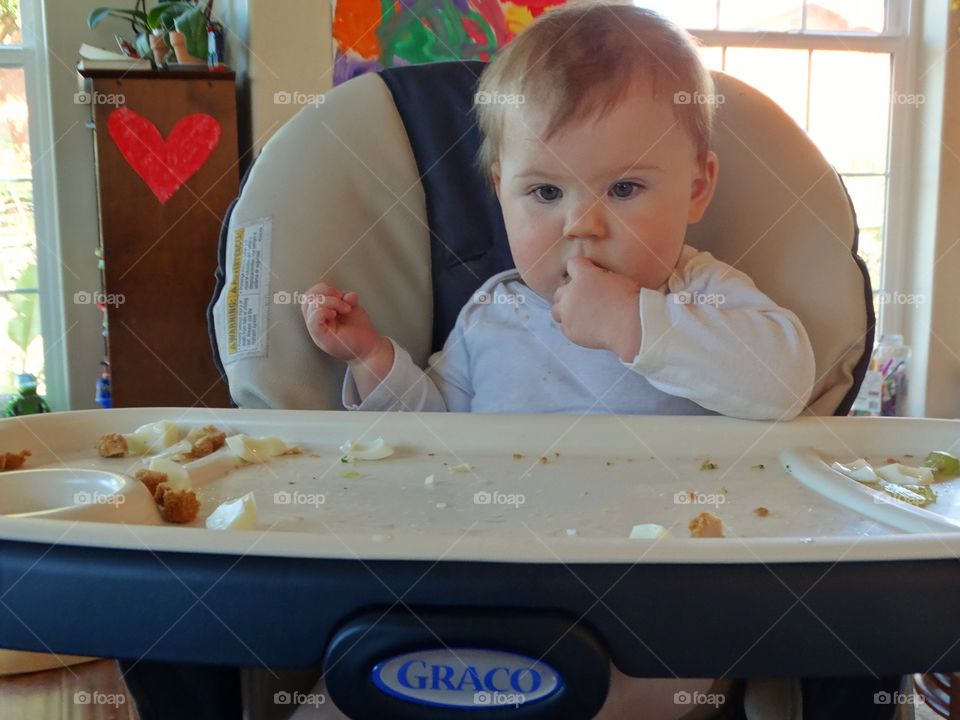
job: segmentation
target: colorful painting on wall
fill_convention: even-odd
[[[360,74],[391,67],[446,60],[488,60],[496,50],[504,45],[547,8],[564,4],[564,0],[361,0],[337,0],[333,28],[336,51],[333,84],[337,85]]]

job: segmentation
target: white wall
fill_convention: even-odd
[[[960,182],[960,50],[955,41],[960,19],[960,12],[951,12],[945,3],[924,3],[914,14],[922,39],[915,63],[918,90],[927,100],[919,109],[913,151],[916,160],[908,200],[912,230],[903,258],[902,276],[908,292],[915,294],[925,302],[896,308],[906,341],[912,348],[907,410],[909,415],[951,418],[960,417],[960,295],[960,207],[955,196]]]
[[[960,49],[957,45],[957,34],[960,29],[960,10],[949,13],[945,35],[940,46],[932,48],[935,54],[928,62],[933,74],[942,76],[945,94],[940,121],[942,136],[936,137],[937,124],[923,128],[937,140],[936,150],[940,161],[940,182],[937,191],[939,203],[933,252],[933,277],[929,345],[929,364],[923,396],[926,415],[933,417],[960,417],[960,281],[960,205],[957,201],[957,191],[960,186]],[[926,3],[939,21],[938,3]],[[945,44],[949,48],[945,53],[942,49]]]
[[[90,107],[73,103],[78,84],[75,66],[79,44],[86,42],[108,48],[115,47],[113,36],[123,26],[105,22],[93,32],[87,28],[86,19],[91,9],[103,5],[102,0],[76,0],[52,2],[47,0],[45,7],[45,53],[49,76],[49,106],[53,132],[52,154],[55,172],[53,205],[55,225],[40,240],[40,252],[51,251],[57,255],[63,284],[61,303],[65,333],[59,346],[68,362],[67,395],[71,409],[96,407],[94,400],[96,382],[103,353],[100,312],[94,305],[76,305],[72,302],[75,291],[97,291],[101,284],[94,252],[99,245],[98,235],[96,180],[94,168],[93,132],[85,126],[90,120]],[[57,339],[45,338],[48,346]]]
[[[294,104],[277,104],[274,99],[276,93],[287,93],[292,96],[296,93],[311,94],[323,93],[331,88],[333,67],[332,6],[328,0],[250,0],[248,5],[250,34],[249,71],[252,108],[252,130],[254,147],[259,150],[270,136],[301,107]]]

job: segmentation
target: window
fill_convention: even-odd
[[[42,59],[39,24],[34,21],[39,15],[39,0],[0,0],[0,397],[15,392],[17,374],[29,372],[38,378],[38,391],[47,395],[48,374],[44,359],[44,338],[41,329],[41,286],[38,271],[38,235],[35,205],[42,161],[37,158],[35,132],[38,113],[33,110],[41,105],[40,70]]]
[[[890,170],[903,168],[903,147],[892,140],[910,126],[912,113],[924,99],[910,92],[906,82],[907,34],[907,3],[894,0],[767,0],[761,3],[753,0],[650,0],[637,2],[672,19],[701,40],[703,61],[710,67],[737,77],[770,96],[805,130],[841,175],[855,207],[860,233],[859,251],[869,268],[879,329],[897,333],[883,313],[888,293],[898,290],[894,264],[887,268],[883,262],[903,244],[902,231],[890,220],[901,215],[893,205],[899,176]]]

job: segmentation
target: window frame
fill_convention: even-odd
[[[31,154],[38,291],[44,349],[44,373],[46,388],[46,398],[52,409],[61,410],[69,408],[63,303],[62,264],[60,256],[55,203],[54,140],[48,82],[48,62],[45,37],[43,0],[19,0],[22,44],[18,45],[0,45],[0,69],[23,69],[28,115],[28,132]]]
[[[891,96],[916,94],[918,85],[916,61],[918,39],[912,29],[919,27],[920,3],[907,0],[886,0],[884,31],[880,33],[833,33],[821,31],[743,31],[687,28],[706,47],[737,47],[782,49],[823,50],[889,53],[891,60]],[[912,227],[908,190],[913,171],[914,154],[910,152],[917,131],[916,106],[890,102],[889,125],[882,243],[883,251],[880,272],[880,287],[872,288],[874,295],[881,290],[911,292],[906,262]],[[904,307],[880,302],[876,335],[906,332]],[[806,25],[806,2],[803,2],[802,27]],[[838,175],[855,176],[859,173],[842,173]],[[721,0],[717,0],[718,18]],[[808,84],[810,78],[808,54]]]

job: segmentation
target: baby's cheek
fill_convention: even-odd
[[[524,283],[539,293],[543,293],[550,284],[550,280],[555,273],[554,266],[555,262],[547,253],[546,257],[542,252],[531,252],[529,250],[516,253],[514,257],[515,263],[523,279]]]

